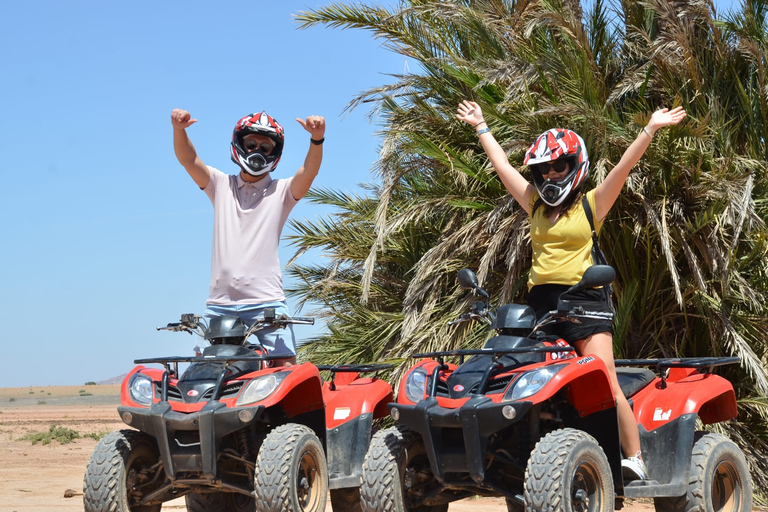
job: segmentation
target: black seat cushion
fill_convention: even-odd
[[[617,367],[616,370],[619,384],[625,397],[629,398],[646,386],[656,378],[656,374],[651,370],[644,368],[621,367]]]

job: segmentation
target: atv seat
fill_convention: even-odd
[[[620,387],[624,395],[628,399],[639,391],[655,379],[656,375],[653,371],[644,368],[618,367],[616,371]]]

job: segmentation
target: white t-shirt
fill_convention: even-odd
[[[229,175],[209,166],[210,180],[204,191],[214,206],[214,218],[212,264],[209,298],[207,304],[227,305],[240,304],[259,304],[285,300],[278,250],[282,230],[290,212],[297,203],[291,192],[291,178],[274,180],[268,174],[256,183],[244,182],[239,175]]]

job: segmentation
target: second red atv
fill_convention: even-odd
[[[652,497],[657,511],[717,511],[748,512],[752,510],[752,485],[746,461],[738,446],[724,436],[701,430],[698,425],[725,422],[738,415],[732,383],[711,372],[718,366],[739,362],[737,357],[615,361],[622,392],[628,397],[639,425],[643,456],[649,472],[647,480],[625,481],[622,476],[618,422],[614,396],[605,364],[597,356],[579,356],[565,341],[535,334],[547,323],[600,316],[561,299],[557,308],[536,324],[534,312],[527,306],[508,303],[494,314],[486,301],[474,301],[472,310],[457,321],[486,320],[497,333],[480,349],[435,352],[415,355],[422,359],[402,378],[396,402],[389,405],[395,426],[375,434],[363,466],[362,505],[366,512],[445,512],[451,502],[476,495],[504,497],[509,511],[606,511],[622,508],[624,498]],[[610,266],[593,266],[585,272],[583,280],[568,291],[610,284],[616,274]],[[460,285],[488,297],[472,271],[465,269],[459,273]]]
[[[211,342],[200,357],[170,357],[135,360],[138,365],[123,379],[119,416],[130,428],[110,433],[97,444],[88,463],[84,480],[85,512],[159,512],[163,503],[184,496],[188,511],[324,512],[329,489],[334,512],[356,512],[360,510],[359,488],[362,463],[371,437],[373,419],[387,415],[386,404],[394,398],[388,382],[361,374],[381,371],[390,365],[316,366],[310,363],[271,368],[272,357],[259,346],[249,345],[248,338],[260,329],[299,323],[311,323],[312,319],[278,316],[268,309],[264,318],[248,330],[234,317],[220,317],[204,328],[198,315],[183,315],[181,321],[162,329],[199,333]],[[332,373],[329,382],[320,377],[323,370]],[[180,374],[179,364],[190,363],[187,369]],[[161,364],[162,368],[148,367],[144,364]]]

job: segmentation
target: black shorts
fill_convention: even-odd
[[[594,319],[582,319],[581,323],[577,323],[565,321],[551,324],[541,329],[547,333],[557,335],[572,345],[576,341],[585,339],[591,335],[605,332],[613,334],[612,320]],[[557,309],[558,297],[571,286],[552,284],[534,286],[528,293],[528,304],[534,309],[537,319],[541,319],[547,312]],[[603,289],[588,288],[574,293],[563,295],[563,299],[569,299],[572,305],[582,306],[586,310],[590,311],[607,312],[611,311]]]

